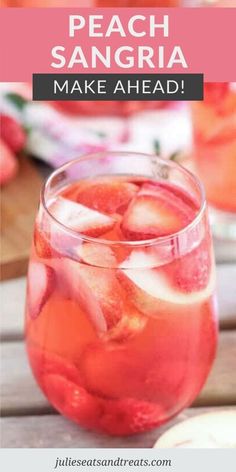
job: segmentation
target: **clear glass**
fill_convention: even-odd
[[[204,93],[204,100],[201,102],[193,102],[192,107],[194,146],[194,158],[197,172],[204,183],[206,191],[206,195],[211,208],[210,216],[211,215],[213,234],[221,238],[231,239],[236,241],[236,84],[226,83],[211,83],[205,84]]]
[[[51,175],[43,188],[36,221],[28,275],[26,321],[26,340],[29,359],[36,380],[51,404],[61,413],[83,427],[114,435],[126,435],[142,432],[163,424],[193,402],[204,384],[214,360],[217,340],[217,328],[215,298],[215,267],[204,192],[199,180],[185,169],[170,161],[163,160],[155,156],[131,153],[102,153],[83,157],[66,164]],[[116,217],[124,222],[125,214],[145,188],[150,188],[150,180],[162,188],[174,189],[173,199],[180,203],[180,195],[184,195],[184,208],[190,200],[196,207],[195,217],[179,231],[157,237],[128,240],[109,229],[98,237],[82,235],[70,227],[66,212],[64,222],[53,214],[51,203],[57,205],[62,195],[75,200],[78,186],[91,185],[97,178],[100,183],[100,191],[95,192],[95,204],[101,197],[101,182],[114,186],[114,180],[137,193],[127,209],[117,210]],[[138,219],[138,229],[142,231],[147,213]],[[102,202],[107,208],[115,202],[112,196]],[[171,204],[164,200],[163,206]],[[118,197],[123,199],[124,191]]]

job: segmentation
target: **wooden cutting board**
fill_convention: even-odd
[[[1,193],[1,280],[17,277],[25,274],[27,270],[28,259],[31,242],[33,226],[39,198],[40,191],[42,184],[42,178],[35,166],[30,160],[23,156],[20,159],[20,168],[18,174],[14,180],[2,188]]]

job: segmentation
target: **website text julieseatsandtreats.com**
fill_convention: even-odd
[[[122,458],[119,456],[111,459],[105,458],[98,458],[100,459],[92,458],[84,459],[79,459],[68,457],[60,458],[62,457],[57,457],[55,462],[54,469],[58,469],[64,467],[80,467],[82,468],[87,467],[115,467],[124,467],[124,470],[127,471],[132,468],[139,467],[172,467],[172,459],[162,459],[158,458],[154,459],[141,458],[133,459]]]

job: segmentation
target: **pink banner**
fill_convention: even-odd
[[[0,82],[31,81],[32,73],[166,73],[203,73],[206,81],[213,82],[236,81],[235,41],[236,9],[226,8],[217,9],[207,8],[192,9],[184,8],[167,9],[159,8],[112,8],[100,9],[84,8],[10,9],[4,8],[0,10],[1,24],[0,39],[3,49],[1,61]]]

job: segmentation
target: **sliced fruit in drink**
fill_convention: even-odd
[[[165,419],[165,412],[161,405],[138,400],[133,398],[125,398],[117,401],[111,400],[107,404],[100,423],[103,430],[109,434],[117,436],[122,435],[128,435],[134,433],[140,433],[148,430],[160,424]]]
[[[64,258],[60,261],[60,267],[58,270],[58,274],[62,270],[63,274],[61,278],[61,289],[64,294],[70,297],[78,303],[80,307],[84,312],[88,314],[90,320],[94,326],[99,332],[107,330],[107,325],[105,317],[100,306],[99,302],[94,294],[91,289],[87,281],[83,275],[81,265],[77,262],[70,259]],[[93,271],[92,267],[90,271]]]
[[[91,291],[94,295],[101,309],[106,321],[107,328],[110,329],[118,323],[122,317],[123,311],[123,296],[121,288],[114,274],[108,273],[106,269],[93,268],[83,267],[81,272],[83,280],[85,280]]]
[[[210,277],[213,256],[209,250],[210,246],[210,242],[208,238],[205,238],[195,249],[184,255],[175,259],[169,264],[163,267],[163,272],[166,274],[171,285],[182,292],[189,293],[196,291],[200,291],[206,288]]]
[[[122,290],[113,272],[103,268],[88,266],[79,263],[70,259],[64,258],[64,260],[60,262],[60,272],[62,269],[64,276],[64,280],[70,294],[80,304],[83,309],[88,311],[91,319],[100,331],[105,331],[115,325],[121,319],[123,311]]]
[[[144,184],[141,188],[137,195],[132,201],[124,215],[123,220],[121,224],[121,228],[126,238],[133,240],[144,240],[162,236],[165,236],[178,231],[190,222],[194,216],[194,212],[182,199],[166,188],[162,186],[148,184]]]
[[[58,197],[50,206],[50,210],[54,217],[61,223],[65,226],[73,230],[84,234],[88,236],[97,237],[112,229],[116,222],[114,218],[103,214],[78,203],[69,200],[62,197]]]
[[[54,288],[54,272],[52,268],[46,265],[39,262],[30,262],[29,266],[28,279],[28,286],[29,308],[29,313],[32,318],[37,318],[46,302],[51,294]]]
[[[156,267],[155,259],[147,253],[145,249],[144,250],[140,249],[133,249],[130,253],[128,257],[119,265],[120,269],[141,269],[149,267]]]
[[[41,231],[40,226],[36,223],[33,236],[35,250],[38,257],[47,259],[51,257],[52,257],[52,249],[49,241],[48,240],[48,236],[45,232]]]
[[[110,214],[115,213],[123,213],[127,207],[132,198],[134,197],[138,190],[138,187],[134,184],[129,182],[125,182],[121,180],[109,181],[105,179],[101,180],[82,183],[78,190],[76,194],[76,201],[86,206],[94,209],[98,211]]]
[[[101,334],[101,339],[107,342],[112,341],[123,343],[135,336],[143,330],[147,322],[147,317],[143,315],[133,306],[126,300],[123,304],[123,315],[120,321],[113,327],[105,333]]]
[[[74,257],[81,262],[88,265],[97,267],[110,268],[115,267],[117,263],[115,255],[113,250],[109,246],[95,243],[85,242],[87,243],[82,243],[78,246],[74,248],[73,253]]]
[[[93,427],[97,426],[99,415],[100,417],[100,409],[99,404],[93,396],[88,393],[84,388],[58,374],[46,374],[43,380],[44,386],[44,390],[49,399],[56,408],[62,413],[85,427]]]
[[[194,291],[190,293],[185,293],[173,287],[168,278],[168,273],[166,273],[162,270],[153,268],[148,269],[122,269],[118,270],[117,276],[120,282],[135,306],[139,310],[143,313],[149,316],[158,316],[162,310],[163,311],[168,312],[173,306],[173,312],[177,310],[177,305],[188,305],[201,302],[207,299],[212,294],[215,282],[215,278],[214,267],[212,269],[208,284],[202,291]],[[140,263],[142,268],[145,253],[143,253],[141,262]],[[129,260],[129,265],[132,261],[132,254]],[[137,257],[134,262],[137,264]],[[122,265],[125,267],[125,261]]]
[[[36,375],[40,376],[48,374],[57,374],[77,384],[82,384],[81,375],[78,368],[71,362],[61,355],[56,354],[53,352],[48,351],[44,351],[43,349],[30,344],[26,346],[29,353],[30,361],[32,367]]]

